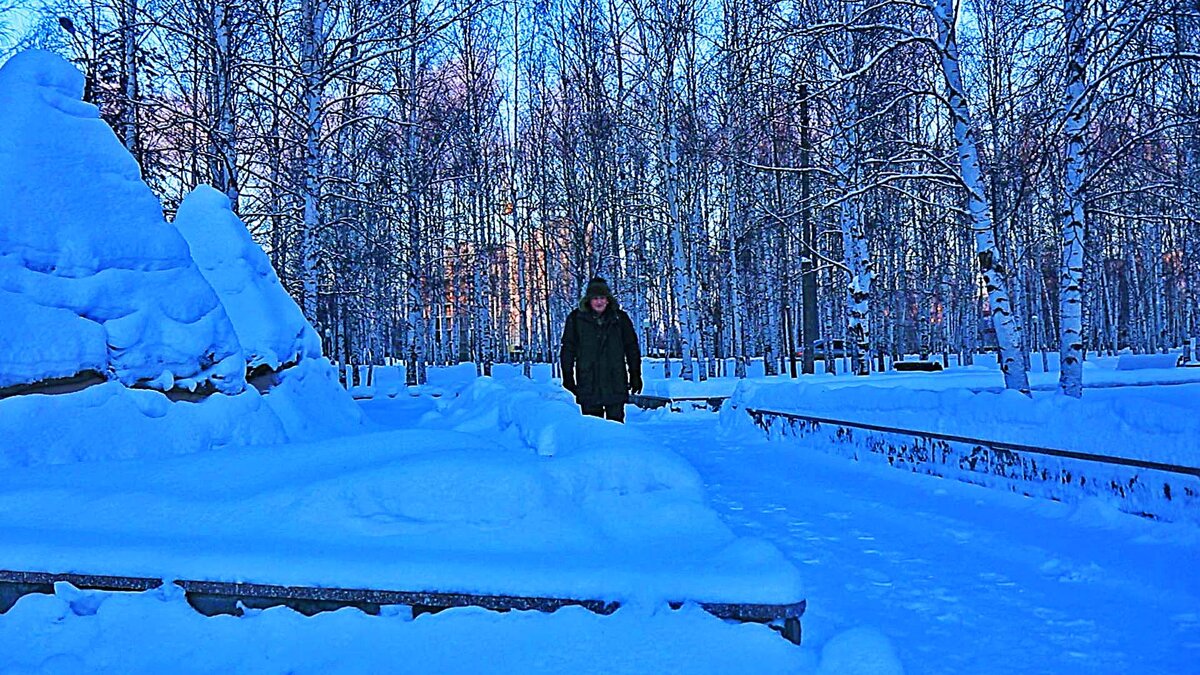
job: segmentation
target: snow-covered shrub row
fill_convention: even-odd
[[[733,377],[727,377],[709,378],[703,381],[689,381],[674,377],[667,379],[654,379],[646,380],[642,394],[647,396],[678,399],[685,398],[726,397],[731,395],[739,380]]]
[[[406,391],[406,368],[403,363],[387,366],[374,366],[356,365],[360,384],[348,389],[355,399],[369,399],[379,397],[394,397]],[[478,366],[473,363],[467,362],[453,365],[427,367],[427,384],[414,391],[438,396],[456,396],[478,378]],[[492,377],[498,380],[514,378],[524,378],[524,368],[522,364],[505,363],[492,365]],[[535,363],[530,365],[532,381],[546,383],[552,382],[552,365],[545,363]],[[366,384],[369,372],[373,372],[374,384]],[[347,378],[351,367],[345,367]]]
[[[750,422],[745,408],[798,413],[827,418],[1012,443],[1196,466],[1200,465],[1200,384],[1120,387],[1087,390],[1081,400],[1036,390],[1030,398],[1014,391],[976,392],[964,388],[920,389],[922,378],[912,378],[908,387],[901,378],[890,379],[885,387],[845,378],[745,380],[739,383],[732,398],[722,409],[722,425],[741,428]]]

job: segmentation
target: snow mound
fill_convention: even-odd
[[[50,389],[0,398],[0,467],[187,454],[230,446],[284,443],[361,431],[363,415],[337,383],[320,352],[320,342],[223,196],[207,186],[195,190],[182,205],[175,227],[167,222],[133,159],[91,105],[80,101],[84,77],[60,56],[32,50],[13,57],[0,70],[0,205],[0,310],[7,319],[0,331],[0,387],[21,394],[20,385],[43,384],[79,376],[78,385],[110,381],[75,392],[44,395]],[[261,366],[280,371],[266,374],[266,395],[246,386],[247,371]],[[213,395],[201,400],[180,400],[179,389]]]
[[[161,389],[207,385],[219,391],[237,393],[244,387],[244,368],[236,334],[215,293],[198,270],[180,233],[164,221],[159,203],[141,177],[137,165],[92,105],[82,102],[83,76],[61,57],[41,50],[14,55],[0,70],[0,205],[0,290],[23,297],[24,327],[36,332],[13,338],[14,325],[6,323],[0,343],[24,348],[0,355],[0,382],[29,383],[93,370],[127,385],[139,384]],[[29,359],[29,345],[38,341],[43,369]]]
[[[319,337],[281,284],[267,256],[252,238],[244,223],[232,212],[228,197],[209,186],[200,185],[186,197],[179,208],[174,224],[183,235],[202,274],[216,292],[232,323],[250,369],[265,366],[275,370],[307,358],[319,357],[321,350]]]
[[[0,388],[48,379],[65,378],[87,371],[104,373],[108,360],[104,331],[101,325],[86,319],[66,309],[39,305],[20,295],[0,290],[0,316],[6,317],[6,330],[0,333],[0,354],[4,355],[0,365]],[[55,340],[46,340],[47,335],[55,336]]]
[[[545,465],[567,493],[577,495],[615,492],[625,495],[670,491],[690,501],[702,502],[704,493],[702,480],[694,468],[679,456],[659,447],[634,428],[580,414],[569,393],[556,386],[536,383],[524,378],[494,379],[481,376],[448,405],[436,424],[461,432],[506,438],[509,446],[521,448],[543,457],[553,457],[556,461]]]
[[[666,600],[786,604],[804,598],[798,570],[771,543],[734,534],[707,505],[696,474],[685,461],[661,449],[608,443],[609,454],[584,450],[542,458],[494,427],[489,433],[468,434],[442,429],[409,429],[263,447],[228,447],[186,456],[55,466],[12,467],[0,472],[0,569],[53,569],[156,577],[252,581],[278,584],[610,599],[643,605],[665,605]],[[165,405],[166,415],[133,428],[133,435],[177,440],[168,434],[179,408]],[[263,403],[251,389],[242,397],[220,397],[256,410],[265,427],[273,393]],[[162,532],[188,532],[188,537],[163,537]],[[117,445],[141,441],[102,438]],[[162,398],[158,392],[130,392]]]
[[[857,627],[838,634],[828,641],[822,649],[821,660],[818,675],[904,675],[904,669],[890,640],[876,629],[865,627]]]
[[[235,395],[212,395],[195,402],[173,401],[160,391],[127,388],[113,381],[68,394],[31,394],[0,399],[0,468],[193,454],[235,446],[271,445],[363,432],[362,413],[336,381],[326,359],[309,359],[274,376],[275,382],[265,395],[250,387]]]
[[[0,468],[189,454],[232,445],[278,443],[287,440],[283,425],[254,388],[235,395],[211,396],[197,403],[173,402],[162,392],[126,388],[113,381],[72,393],[51,395],[33,394],[0,399]]]
[[[272,375],[273,384],[263,397],[270,409],[279,420],[289,441],[312,440],[362,432],[365,417],[361,409],[337,381],[336,372],[326,358],[304,358],[299,364]]]
[[[654,569],[627,574],[628,581],[610,578],[609,583],[625,588],[652,588],[666,596],[695,597],[695,588],[719,589],[724,600],[776,602],[800,599],[798,573],[774,546],[760,540],[736,537],[706,504],[702,478],[686,460],[662,447],[632,427],[581,415],[567,392],[556,386],[517,377],[499,379],[481,377],[468,386],[438,414],[426,414],[422,425],[489,438],[509,451],[485,462],[478,454],[468,461],[446,455],[428,458],[421,468],[405,468],[406,476],[385,481],[390,487],[404,482],[437,486],[431,510],[442,513],[460,500],[476,522],[487,520],[487,514],[504,514],[504,523],[520,523],[540,544],[521,543],[518,547],[577,548],[593,552],[615,549],[604,556],[614,564],[623,559],[665,561]],[[389,502],[402,511],[401,523],[438,520],[402,504],[419,497],[420,490],[402,491],[409,496]],[[489,540],[503,541],[504,536],[493,532]],[[492,543],[474,542],[471,546],[489,548]],[[513,541],[520,542],[531,537],[523,533]]]

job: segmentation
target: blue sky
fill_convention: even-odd
[[[39,0],[0,0],[0,14],[3,18],[3,22],[8,30],[0,33],[0,55],[13,47],[15,41],[23,37],[36,19],[36,11],[44,4]]]

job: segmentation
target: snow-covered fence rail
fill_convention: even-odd
[[[119,592],[143,592],[161,587],[169,583],[184,594],[189,604],[197,611],[208,616],[223,614],[242,615],[245,608],[260,609],[284,605],[306,615],[348,607],[355,607],[368,614],[378,615],[384,605],[410,607],[413,616],[458,607],[475,607],[504,612],[513,610],[551,612],[570,606],[578,606],[600,615],[610,615],[621,607],[619,602],[609,600],[384,590],[279,585],[193,580],[175,580],[171,582],[149,577],[71,574],[0,570],[0,615],[11,609],[19,598],[32,593],[54,594],[57,583],[68,583],[79,589]],[[806,600],[788,605],[697,602],[705,611],[719,618],[744,622],[770,623],[780,631],[783,637],[798,645],[801,640],[800,619],[806,608]],[[669,602],[672,609],[683,607],[683,602]]]
[[[1105,498],[1124,512],[1169,521],[1190,521],[1200,523],[1200,467],[1041,447],[768,410],[746,408],[753,421],[771,437],[826,438],[831,451],[857,460],[886,462],[890,466],[987,486],[1000,486],[1027,495],[1071,502],[1085,496]]]

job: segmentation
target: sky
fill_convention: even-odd
[[[36,9],[42,5],[41,0],[0,0],[0,23],[7,29],[0,32],[0,57],[7,56],[9,51],[14,48],[16,43],[28,30],[33,24],[36,19]]]

